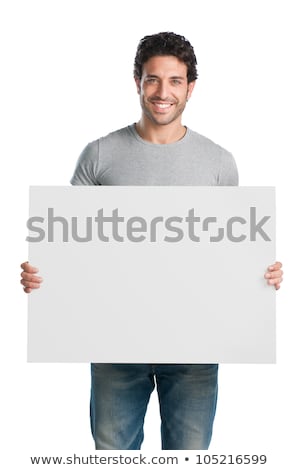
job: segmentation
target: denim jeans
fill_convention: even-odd
[[[213,423],[216,409],[218,364],[101,364],[93,363],[91,367],[92,384],[91,389],[91,427],[96,449],[103,450],[135,450],[140,449],[144,436],[143,427],[145,414],[151,393],[156,384],[160,407],[162,450],[199,450],[208,449],[212,434]]]

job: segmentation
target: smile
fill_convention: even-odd
[[[156,102],[152,103],[159,108],[162,109],[170,108],[173,105],[170,103],[154,103]]]
[[[164,103],[153,101],[151,101],[151,103],[156,111],[159,112],[167,112],[171,108],[174,103],[169,103],[171,102]]]

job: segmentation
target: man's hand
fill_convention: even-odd
[[[21,273],[22,280],[19,282],[25,287],[23,288],[24,292],[29,293],[34,289],[35,289],[39,288],[41,283],[43,279],[35,274],[38,272],[38,269],[34,267],[27,262],[25,262],[20,265],[23,270]]]
[[[282,262],[275,262],[273,265],[269,266],[264,276],[267,281],[269,285],[274,285],[274,286],[276,290],[280,289],[280,284],[283,280],[282,275],[283,277],[283,271],[281,270],[282,266]]]
[[[38,269],[32,266],[27,262],[21,263],[21,268],[24,270],[20,273],[22,278],[20,282],[24,286],[23,290],[27,293],[30,293],[34,289],[39,288],[41,283],[43,280],[41,277],[36,275]],[[282,262],[275,262],[274,264],[269,266],[264,276],[267,281],[269,285],[273,285],[277,291],[280,289],[280,285],[283,280]]]

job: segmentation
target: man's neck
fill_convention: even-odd
[[[141,118],[139,122],[135,126],[136,130],[142,139],[149,142],[157,144],[167,144],[172,143],[178,141],[182,139],[186,133],[186,127],[180,123],[173,123],[166,125],[157,125],[153,123],[150,123]]]

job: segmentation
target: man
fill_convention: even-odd
[[[182,36],[167,32],[145,37],[140,41],[135,58],[134,75],[142,111],[141,118],[137,123],[119,130],[88,144],[81,154],[71,182],[75,185],[238,185],[238,175],[235,161],[231,154],[208,139],[182,125],[182,114],[194,88],[197,76],[195,55],[191,44]],[[143,440],[143,424],[148,402],[152,391],[156,384],[160,404],[162,449],[207,449],[210,443],[217,399],[217,382],[218,364],[92,364],[91,409],[91,428],[97,449],[139,449]],[[26,293],[39,287],[42,279],[36,275],[37,269],[24,262],[21,282]],[[268,268],[265,277],[278,290],[282,279],[281,263],[277,262]]]

